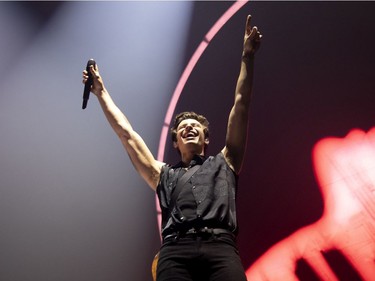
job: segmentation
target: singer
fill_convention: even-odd
[[[208,120],[203,116],[192,112],[183,112],[176,116],[171,132],[173,144],[181,157],[181,161],[173,166],[156,160],[140,136],[134,130],[126,117],[115,104],[105,87],[97,65],[88,67],[93,79],[91,92],[96,95],[108,121],[122,142],[136,170],[147,183],[158,195],[162,212],[162,242],[157,267],[156,281],[176,280],[197,281],[245,281],[246,277],[236,245],[236,237],[238,230],[235,201],[237,188],[237,182],[245,154],[249,111],[253,80],[254,56],[260,45],[262,36],[256,26],[251,27],[251,15],[246,19],[246,24],[240,70],[234,97],[234,104],[229,115],[225,146],[219,153],[213,156],[206,155],[206,149],[209,142]],[[82,82],[86,83],[89,73],[84,69]]]

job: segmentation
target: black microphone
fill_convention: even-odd
[[[82,109],[85,109],[87,105],[89,99],[91,87],[93,83],[93,80],[92,75],[90,71],[90,67],[92,64],[95,68],[95,61],[92,59],[90,59],[87,63],[86,70],[88,73],[88,79],[85,84],[84,88],[83,97]]]

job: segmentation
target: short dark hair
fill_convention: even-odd
[[[194,119],[204,126],[204,133],[205,139],[209,139],[209,123],[207,119],[202,115],[196,113],[192,111],[188,112],[183,112],[176,115],[175,118],[174,123],[170,131],[171,133],[171,137],[173,142],[177,142],[177,129],[179,125],[183,120],[190,119]]]

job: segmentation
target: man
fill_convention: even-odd
[[[104,85],[97,66],[90,66],[90,72],[94,78],[91,90],[97,97],[108,121],[121,140],[135,168],[152,189],[157,191],[162,212],[162,234],[163,240],[157,268],[157,281],[184,280],[241,281],[246,279],[235,242],[237,231],[235,200],[238,175],[241,169],[246,146],[248,119],[253,77],[254,55],[259,47],[262,36],[256,27],[251,27],[251,15],[247,18],[240,72],[236,87],[234,104],[229,116],[225,146],[216,156],[206,157],[205,151],[209,141],[208,121],[201,115],[191,112],[185,112],[177,116],[172,131],[173,145],[181,155],[181,162],[174,166],[171,166],[156,160],[142,139],[133,129],[126,117],[114,103]],[[83,83],[87,81],[88,73],[83,71]]]

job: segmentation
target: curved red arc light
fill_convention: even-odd
[[[289,236],[275,244],[246,270],[248,280],[260,281],[271,280],[299,280],[295,273],[298,259],[303,258],[315,272],[321,280],[338,280],[337,276],[325,259],[322,252],[332,249],[337,249],[345,256],[363,279],[367,281],[375,281],[375,237],[374,233],[375,225],[374,221],[375,215],[375,161],[375,128],[366,133],[354,131],[342,139],[324,139],[314,148],[315,168],[325,200],[325,212],[321,219],[312,224],[299,229]],[[182,91],[194,68],[211,41],[218,32],[233,15],[249,1],[238,0],[224,13],[208,32],[197,48],[183,72],[173,94],[165,117],[160,139],[157,160],[163,161],[170,124]],[[157,196],[156,199],[159,228],[161,223],[161,216]]]

